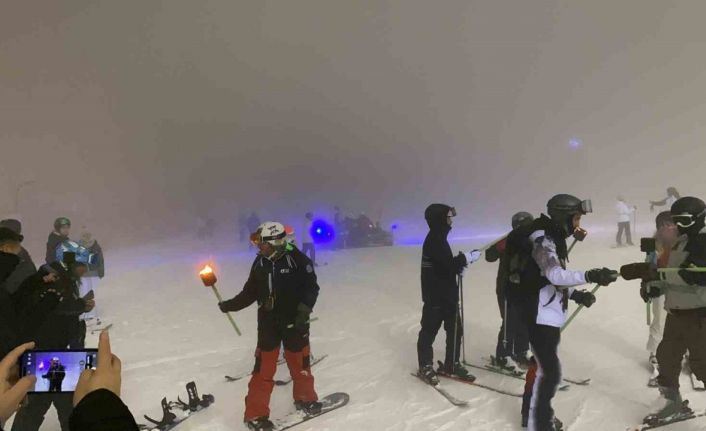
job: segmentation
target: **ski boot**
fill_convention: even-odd
[[[526,352],[523,354],[514,355],[513,354],[512,359],[517,365],[521,371],[526,371],[532,364],[532,360],[528,356]]]
[[[655,355],[654,354],[650,354],[649,361],[650,366],[652,370],[652,374],[649,379],[648,382],[648,387],[658,387],[657,377],[659,376],[659,372],[657,360]]]
[[[426,365],[419,369],[418,374],[424,381],[433,386],[439,385],[439,379],[432,365]]]
[[[512,373],[521,373],[520,367],[513,358],[509,356],[503,357],[495,357],[491,356],[491,365]]]
[[[297,411],[302,411],[308,416],[314,416],[320,414],[322,409],[323,404],[318,401],[295,401],[295,407]]]
[[[653,425],[663,421],[668,421],[681,414],[689,414],[694,412],[688,407],[688,401],[683,401],[678,388],[668,387],[659,387],[661,398],[659,401],[659,406],[653,410],[650,414],[643,419],[643,424]]]
[[[270,421],[268,417],[261,417],[245,422],[249,430],[254,431],[272,431],[275,429],[275,425]]]
[[[459,361],[452,365],[449,365],[439,362],[439,368],[438,372],[441,374],[444,374],[448,376],[457,378],[461,380],[467,381],[473,383],[477,378],[469,372]]]

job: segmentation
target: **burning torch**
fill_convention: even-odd
[[[217,278],[212,268],[207,264],[199,274],[204,286],[211,287],[213,291],[219,302],[223,302],[222,297],[215,285],[217,281]],[[232,317],[230,313],[226,313],[226,315],[237,334],[240,336],[242,335],[237,325]]]

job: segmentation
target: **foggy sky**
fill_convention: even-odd
[[[119,239],[157,236],[188,228],[198,212],[208,212],[222,223],[235,222],[238,212],[258,208],[264,217],[288,217],[297,222],[309,208],[325,213],[336,203],[352,212],[364,211],[384,220],[421,220],[424,207],[435,200],[457,206],[460,224],[474,228],[505,226],[515,210],[540,211],[552,193],[567,192],[594,199],[595,220],[612,222],[614,197],[620,193],[646,210],[646,200],[662,198],[668,185],[702,197],[706,103],[706,33],[702,30],[706,4],[701,1],[467,1],[395,0],[391,1],[65,0],[58,2],[4,0],[0,23],[0,214],[13,213],[15,185],[29,179],[37,182],[22,191],[19,211],[33,239],[44,238],[56,216],[69,215],[76,225],[88,224],[99,236]],[[569,140],[580,139],[583,147],[573,150]]]

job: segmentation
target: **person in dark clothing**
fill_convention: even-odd
[[[56,251],[58,246],[65,241],[69,240],[69,238],[71,223],[69,219],[65,217],[60,217],[55,220],[54,225],[54,230],[50,233],[47,242],[45,263],[50,264],[57,261]]]
[[[8,277],[4,282],[0,283],[0,288],[5,289],[10,295],[16,292],[22,282],[30,276],[36,273],[37,269],[28,251],[23,246],[18,254],[20,261],[16,268]],[[22,234],[22,226],[19,220],[12,219],[7,219],[0,222],[0,227],[5,227],[20,235]]]
[[[44,300],[48,290],[51,290],[53,295],[59,297],[55,306],[44,319],[40,325],[33,325],[29,319],[20,330],[20,341],[35,341],[37,349],[52,350],[63,350],[69,347],[82,348],[75,343],[80,337],[80,327],[79,317],[82,313],[92,310],[95,305],[95,301],[79,297],[78,285],[87,268],[86,263],[76,262],[76,255],[72,252],[65,252],[63,262],[55,262],[49,265],[44,265],[37,274],[25,282],[13,299],[24,306],[20,312],[27,314],[34,305]],[[13,425],[12,431],[38,431],[52,402],[56,407],[62,431],[69,431],[69,417],[72,411],[71,394],[33,394],[18,412]],[[56,279],[49,288],[43,282],[43,277],[52,273]]]
[[[60,359],[58,357],[52,358],[50,367],[46,374],[42,375],[42,378],[49,380],[49,392],[62,392],[62,387],[63,381],[66,375],[66,371],[64,366],[60,363]]]
[[[18,321],[17,314],[9,293],[4,289],[0,289],[0,356],[4,357],[18,345],[17,339]],[[18,254],[22,248],[20,244],[23,238],[22,236],[9,229],[4,227],[0,227],[0,284],[4,283],[7,279],[16,269],[20,261]]]
[[[493,365],[516,372],[519,368],[526,368],[530,365],[527,356],[529,348],[529,342],[526,328],[519,319],[517,310],[513,309],[512,302],[508,300],[507,286],[509,281],[508,266],[505,251],[507,239],[503,238],[488,248],[485,253],[486,262],[494,262],[499,261],[499,265],[496,280],[496,294],[502,322],[498,337],[495,356],[492,360]],[[513,230],[522,226],[526,226],[532,223],[535,218],[528,212],[519,212],[512,216],[511,225]]]
[[[250,238],[259,247],[259,253],[252,265],[249,276],[241,292],[233,298],[218,304],[222,312],[236,312],[258,302],[258,337],[255,366],[249,385],[244,420],[250,430],[272,430],[274,425],[269,419],[269,403],[274,384],[274,379],[281,343],[285,349],[284,356],[293,380],[293,392],[296,408],[307,413],[316,413],[322,408],[314,388],[314,381],[310,366],[309,325],[310,315],[318,298],[319,288],[312,261],[286,240],[285,227],[281,223],[265,222]]]
[[[537,365],[527,373],[527,389],[531,388],[531,393],[525,393],[523,405],[523,424],[527,423],[530,431],[552,431],[562,429],[561,422],[555,418],[551,403],[561,380],[561,367],[558,355],[561,328],[565,322],[569,299],[589,308],[595,301],[595,295],[585,290],[578,290],[574,287],[591,282],[605,286],[617,280],[618,273],[607,268],[578,271],[567,270],[568,249],[566,239],[580,231],[580,222],[583,215],[592,212],[590,201],[583,201],[571,195],[560,194],[551,198],[547,204],[549,217],[543,214],[531,223],[513,230],[507,238],[506,257],[508,261],[508,297],[518,313],[523,324],[527,327],[530,345]],[[537,372],[534,381],[530,380]]]
[[[457,278],[468,265],[479,258],[480,252],[471,252],[468,257],[462,253],[454,256],[447,239],[452,223],[452,219],[456,214],[455,209],[445,204],[432,204],[425,210],[425,218],[430,230],[423,244],[421,264],[421,279],[423,307],[421,325],[417,346],[419,370],[420,377],[434,385],[438,384],[438,378],[433,367],[433,343],[442,324],[446,332],[446,353],[443,371],[448,374],[471,380],[475,378],[459,362],[463,330],[459,314],[459,288]]]

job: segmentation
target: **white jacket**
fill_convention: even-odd
[[[636,208],[630,207],[623,201],[616,201],[616,210],[618,214],[618,222],[631,222],[631,217]]]
[[[567,312],[562,306],[563,295],[571,296],[574,291],[573,286],[581,285],[586,283],[584,271],[574,271],[565,269],[562,265],[556,251],[556,245],[550,238],[546,237],[543,230],[539,230],[532,233],[529,238],[533,243],[532,257],[538,265],[542,275],[551,282],[540,290],[539,295],[536,323],[549,326],[562,327],[567,317]]]

